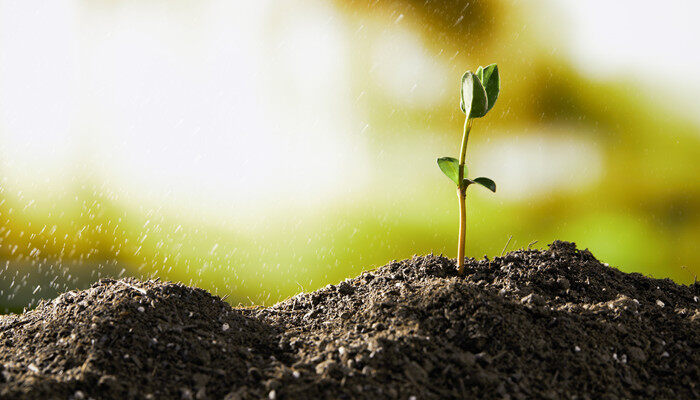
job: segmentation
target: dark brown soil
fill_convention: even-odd
[[[269,308],[235,309],[205,291],[173,283],[102,280],[86,291],[69,292],[24,314],[0,317],[0,398],[6,399],[148,399],[235,399],[382,398],[401,399],[486,398],[503,399],[560,398],[583,399],[700,399],[700,285],[684,286],[602,266],[587,250],[577,251],[572,243],[554,242],[547,251],[521,250],[490,260],[469,260],[466,277],[456,277],[454,260],[432,255],[396,262],[309,294],[300,294]]]

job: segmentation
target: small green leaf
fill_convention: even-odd
[[[444,157],[437,159],[438,165],[442,172],[456,184],[459,185],[459,162],[457,159],[450,157]],[[466,166],[465,169],[466,172]]]
[[[477,76],[480,80],[486,92],[488,102],[486,112],[487,112],[494,106],[500,91],[500,79],[497,64],[492,64],[486,67],[477,69]],[[481,70],[481,74],[479,76],[479,70]]]
[[[475,72],[475,74],[477,77],[482,83],[483,86],[483,78],[484,68],[481,66],[479,66]]]
[[[470,118],[478,118],[483,116],[487,113],[488,105],[487,94],[481,82],[473,72],[467,71],[462,78],[461,99],[460,106],[462,111]]]
[[[469,71],[466,71],[462,78],[462,84],[460,90],[460,108],[462,112],[468,115],[470,111],[471,108],[471,101],[469,100],[468,104],[467,104],[465,105],[464,99],[465,101],[464,94],[464,83],[467,78]],[[468,105],[470,108],[469,110],[466,109],[466,105]]]
[[[473,179],[473,182],[478,184],[490,190],[495,193],[496,191],[496,183],[492,180],[488,178],[484,177],[481,177]]]

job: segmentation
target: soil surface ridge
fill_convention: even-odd
[[[235,308],[204,290],[170,282],[102,279],[87,290],[67,292],[23,314],[0,316],[0,399],[309,399],[450,399],[478,398],[497,399],[647,399],[700,399],[700,284],[678,285],[671,281],[624,273],[599,262],[588,250],[577,250],[573,243],[556,241],[546,250],[518,250],[493,259],[467,260],[465,277],[457,276],[454,259],[431,255],[394,262],[311,293],[302,293],[268,308]]]

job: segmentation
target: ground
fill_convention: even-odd
[[[588,250],[578,251],[573,243],[554,242],[548,250],[519,250],[494,259],[468,260],[465,277],[456,276],[455,260],[430,255],[392,263],[312,293],[302,293],[268,308],[234,308],[206,291],[170,282],[103,279],[87,290],[68,292],[23,314],[0,317],[0,397],[10,399],[137,399],[260,399],[355,398],[422,399],[469,398],[524,399],[534,398],[609,399],[648,398],[665,399],[700,398],[700,284],[686,286],[616,270],[598,262]]]

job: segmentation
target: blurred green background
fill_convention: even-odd
[[[458,205],[453,185],[437,170],[436,157],[457,155],[463,121],[459,106],[459,79],[465,70],[498,62],[503,86],[498,103],[486,118],[475,121],[467,161],[472,174],[492,177],[499,185],[497,194],[475,189],[468,194],[467,254],[477,258],[499,256],[510,239],[508,250],[531,246],[539,249],[555,239],[574,241],[613,267],[689,284],[700,270],[700,108],[694,95],[700,87],[700,46],[689,39],[700,32],[691,19],[695,5],[674,0],[662,8],[637,3],[476,1],[165,1],[82,1],[38,3],[0,0],[0,311],[19,311],[66,289],[85,288],[102,276],[160,277],[203,287],[236,303],[270,304],[302,290],[310,291],[396,259],[433,252],[455,257]]]

